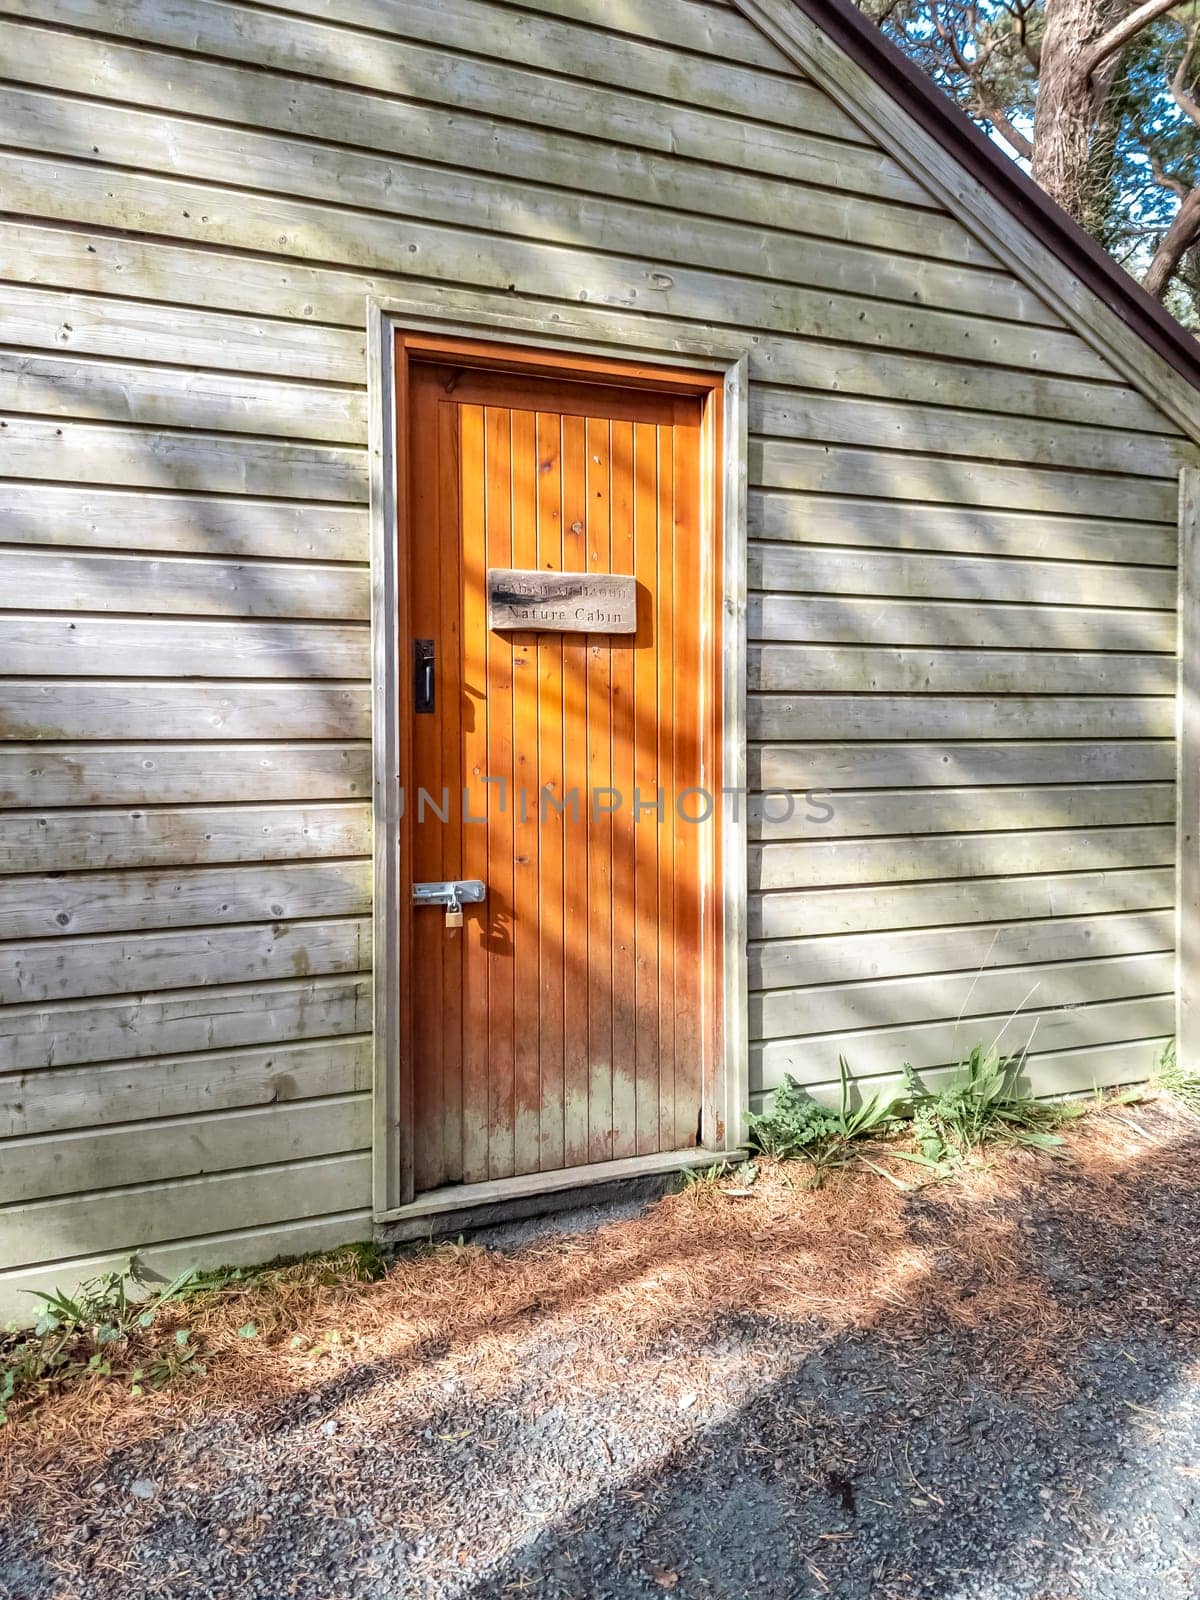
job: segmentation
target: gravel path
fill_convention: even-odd
[[[753,1197],[678,1196],[644,1219],[620,1217],[597,1233],[547,1238],[499,1257],[434,1259],[421,1270],[479,1277],[544,1261],[547,1280],[490,1320],[423,1326],[419,1349],[355,1359],[260,1402],[173,1417],[79,1472],[72,1501],[46,1499],[45,1457],[34,1451],[0,1526],[0,1593],[15,1600],[296,1596],[304,1600],[497,1600],[506,1596],[623,1600],[662,1594],[727,1599],[835,1595],[840,1600],[1194,1600],[1200,1593],[1200,1332],[1199,1123],[1167,1109],[1139,1108],[1081,1136],[1077,1163],[1014,1158],[972,1185],[907,1194],[866,1176],[811,1196],[770,1177]],[[716,1250],[725,1250],[716,1284],[703,1273]]]

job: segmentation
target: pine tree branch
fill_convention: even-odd
[[[1073,71],[1078,78],[1089,80],[1103,62],[1126,45],[1135,35],[1156,18],[1175,8],[1180,0],[1143,0],[1142,4],[1137,6],[1112,27],[1093,41],[1079,59]]]

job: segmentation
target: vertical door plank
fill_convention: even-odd
[[[537,1018],[540,996],[539,971],[539,858],[538,791],[539,754],[537,633],[510,634],[512,649],[513,755],[513,916],[512,929],[514,977],[514,1171],[519,1174],[539,1171],[541,1093]],[[535,413],[515,410],[512,414],[512,566],[523,570],[537,567],[538,462]]]
[[[444,1084],[443,1036],[437,1015],[418,1005],[414,1013],[413,1049],[414,1089],[414,1185],[419,1192],[442,1183],[445,1170],[443,1142]],[[413,552],[414,565],[422,560],[422,541],[452,535],[456,529],[443,529],[439,513],[438,472],[430,469],[430,457],[438,437],[437,391],[429,373],[421,373],[411,390],[413,439],[422,460],[411,480],[411,522],[416,535]],[[422,819],[418,788],[440,768],[442,707],[437,714],[412,716],[412,760],[416,782],[409,782],[406,803],[411,819],[414,881],[433,880],[443,877],[443,831],[434,820]],[[415,908],[411,979],[417,993],[437,993],[441,991],[443,934],[440,915],[434,909]],[[440,630],[440,593],[437,569],[410,575],[409,615],[413,638],[436,638]],[[408,671],[401,676],[400,693],[413,695],[411,658]]]
[[[483,406],[460,405],[462,599],[462,693],[461,698],[464,799],[463,876],[488,881],[488,845],[486,824],[471,819],[486,816],[488,757],[487,639],[485,585],[487,559],[484,418]],[[464,1182],[483,1181],[489,1176],[489,1145],[488,1018],[489,1008],[488,931],[492,910],[490,897],[478,913],[467,913],[464,920],[463,1095],[462,1136]]]
[[[659,1127],[660,1149],[676,1148],[674,1108],[675,1033],[674,890],[676,826],[675,822],[674,717],[675,625],[674,472],[673,428],[658,426],[658,563],[657,586],[658,660],[657,707],[657,767],[663,814],[659,827],[658,935],[659,1065]]]
[[[538,716],[539,736],[537,781],[539,814],[538,900],[539,904],[539,1006],[537,1022],[541,1086],[539,1169],[547,1172],[564,1166],[564,1013],[563,816],[558,809],[564,793],[563,726],[563,640],[555,633],[537,634]],[[561,420],[556,413],[537,413],[537,565],[544,570],[563,570]]]
[[[699,1135],[703,1063],[701,974],[703,969],[704,856],[713,825],[710,813],[712,802],[703,792],[702,731],[705,700],[700,671],[700,640],[703,556],[700,538],[699,469],[699,428],[694,401],[677,400],[674,430],[674,635],[673,728],[675,781],[674,962],[675,1023],[674,1142],[677,1148],[696,1143]]]
[[[632,807],[635,765],[634,659],[637,634],[614,636],[611,642],[612,785],[619,797],[612,819],[612,978],[613,1158],[625,1158],[637,1154],[636,1040],[636,858]],[[634,423],[614,420],[611,430],[611,571],[623,574],[634,574]],[[639,614],[646,606],[643,598],[639,596]]]
[[[587,823],[588,741],[586,684],[589,637],[564,633],[562,675],[565,801],[563,833],[564,911],[564,1160],[567,1167],[589,1161],[588,1070],[588,828]],[[584,419],[566,414],[562,419],[563,531],[563,570],[584,571],[587,565],[587,443]]]
[[[636,1045],[637,1154],[653,1154],[661,1149],[659,1127],[658,864],[661,825],[654,811],[640,809],[644,803],[653,801],[657,784],[658,622],[656,603],[658,589],[658,442],[656,425],[638,422],[634,426],[634,466],[635,574],[638,582],[639,606],[634,644],[635,770],[634,777],[635,907],[635,963],[634,990]]]
[[[491,1108],[489,1176],[496,1179],[514,1175],[513,862],[513,733],[512,636],[490,630],[487,639],[487,812],[488,859],[487,942],[489,974],[488,1068]],[[506,568],[512,565],[511,413],[506,407],[485,407],[486,547],[487,567]]]
[[[590,634],[587,639],[587,742],[588,976],[589,1160],[610,1160],[613,1148],[612,1015],[613,955],[612,892],[612,726],[611,641],[608,635]],[[610,422],[601,418],[586,419],[587,462],[587,570],[603,573],[611,572]]]
[[[441,731],[441,779],[449,797],[449,821],[443,826],[442,875],[449,880],[464,877],[462,828],[462,714],[461,608],[462,604],[459,430],[458,406],[447,398],[438,405],[437,449],[439,514],[440,622],[437,641],[436,719]],[[464,962],[466,930],[447,929],[442,923],[441,1017],[443,1073],[443,1183],[463,1180],[463,1088],[462,1077]]]

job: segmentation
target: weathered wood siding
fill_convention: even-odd
[[[4,720],[0,982],[5,1010],[0,1056],[0,1314],[24,1284],[47,1285],[112,1263],[136,1246],[162,1267],[312,1248],[368,1230],[369,734],[364,298],[423,282],[510,291],[603,309],[617,338],[643,312],[752,334],[750,769],[759,788],[835,791],[782,826],[755,812],[751,858],[752,1087],[760,1095],[788,1071],[826,1083],[843,1052],[862,1076],[947,1063],[1021,1007],[1045,1090],[1139,1076],[1171,1026],[1175,474],[1196,450],[736,11],[708,0],[549,0],[514,8],[488,0],[278,0],[268,9],[216,0],[8,0],[0,26],[0,365]]]

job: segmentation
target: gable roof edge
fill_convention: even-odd
[[[1032,181],[848,0],[732,0],[732,4],[882,143],[884,150],[982,239],[1008,269],[1052,306],[1070,327],[1196,441],[1200,443],[1200,344]]]

